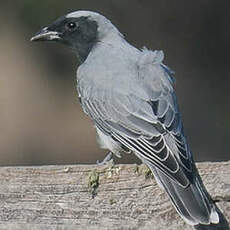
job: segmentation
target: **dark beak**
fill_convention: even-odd
[[[61,40],[60,33],[55,31],[50,31],[49,32],[48,27],[46,27],[44,28],[33,36],[30,41],[56,41]]]

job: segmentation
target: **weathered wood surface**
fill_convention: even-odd
[[[152,178],[146,178],[149,174],[148,170],[143,166],[131,165],[115,165],[114,167],[89,165],[68,165],[64,166],[19,167],[0,167],[0,230],[48,230],[109,229],[124,230],[122,229],[170,230],[179,229],[188,230],[194,228],[185,224],[178,215],[172,206],[165,192],[160,189]],[[201,163],[197,164],[201,175],[208,190],[224,214],[227,220],[230,221],[230,162],[223,162],[221,163]]]

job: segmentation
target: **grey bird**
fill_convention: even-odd
[[[145,163],[151,170],[155,177],[157,182],[167,193],[179,215],[190,225],[204,225],[215,224],[219,223],[219,216],[217,212],[217,208],[206,190],[196,168],[190,148],[184,134],[181,116],[178,106],[174,88],[174,81],[173,72],[163,63],[164,55],[162,51],[152,51],[145,48],[141,50],[129,44],[115,26],[107,19],[99,13],[88,11],[75,11],[59,18],[49,26],[44,28],[30,40],[35,41],[55,41],[66,44],[73,49],[81,63],[77,71],[77,90],[83,110],[93,120],[102,147],[108,149],[114,154],[118,156],[122,153],[133,153]]]

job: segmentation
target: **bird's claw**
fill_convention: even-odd
[[[109,163],[110,163],[114,164],[113,157],[113,153],[111,152],[110,151],[102,161],[97,160],[96,163],[98,165],[105,165]]]

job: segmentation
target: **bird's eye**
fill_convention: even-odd
[[[66,23],[68,24],[66,25],[69,30],[71,30],[75,29],[77,25],[76,24],[75,22],[68,22],[70,23]]]

